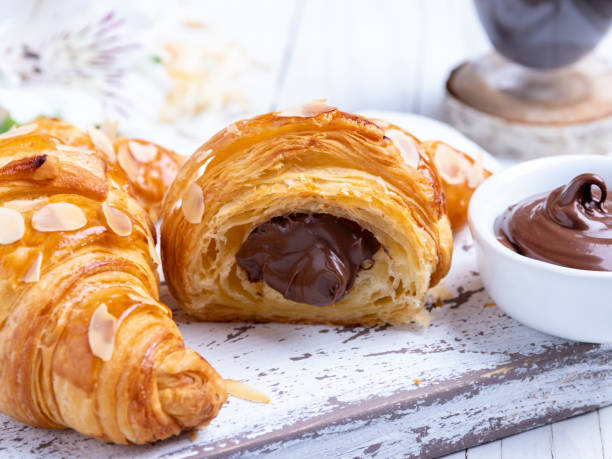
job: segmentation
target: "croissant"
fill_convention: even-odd
[[[424,304],[425,292],[447,274],[451,261],[452,233],[446,209],[444,185],[461,195],[471,190],[461,179],[441,179],[431,153],[415,137],[395,126],[346,113],[318,101],[298,107],[234,123],[206,142],[184,163],[164,200],[161,244],[164,274],[171,291],[186,311],[204,320],[221,321],[245,320],[366,325],[428,320]]]
[[[159,301],[154,229],[146,212],[129,193],[131,188],[124,174],[106,154],[88,142],[88,135],[65,122],[40,120],[0,135],[0,296],[0,411],[24,423],[45,428],[71,428],[89,436],[117,443],[143,443],[156,441],[205,424],[215,417],[227,396],[224,382],[211,366],[193,350],[186,348],[169,309]]]
[[[109,123],[106,133],[102,130],[91,127],[87,133],[77,129],[68,122],[53,118],[38,118],[36,122],[39,132],[51,135],[62,141],[66,145],[90,149],[95,148],[104,153],[106,161],[114,163],[127,175],[131,193],[136,199],[147,211],[153,222],[158,221],[160,217],[162,200],[185,157],[150,141],[120,137],[116,137],[116,125]]]
[[[471,196],[480,183],[491,175],[490,171],[483,168],[482,155],[479,151],[476,161],[466,154],[441,141],[426,141],[422,144],[428,156],[432,159],[440,177],[446,200],[447,212],[453,231],[457,231],[463,227],[467,221],[467,210]]]

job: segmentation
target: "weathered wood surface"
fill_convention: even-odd
[[[482,307],[490,301],[483,292],[476,292],[462,306],[435,311],[433,326],[425,331],[410,327],[385,329],[345,329],[259,325],[243,332],[240,325],[189,324],[179,311],[176,315],[190,345],[196,346],[227,377],[243,379],[269,393],[274,398],[270,406],[255,405],[232,399],[216,421],[192,443],[187,436],[143,448],[112,447],[70,432],[50,432],[33,429],[1,417],[0,455],[8,457],[144,456],[194,457],[199,454],[245,451],[246,444],[268,444],[276,456],[334,457],[343,455],[388,457],[415,450],[420,425],[433,419],[432,427],[421,435],[421,445],[438,435],[446,442],[440,453],[476,444],[461,440],[469,429],[483,441],[508,435],[508,431],[495,431],[495,411],[503,403],[501,414],[511,424],[537,404],[530,422],[535,425],[587,406],[612,404],[610,384],[610,348],[595,348],[552,339],[520,326],[494,308]],[[269,69],[266,76],[259,75],[248,89],[253,111],[265,111],[324,96],[347,111],[368,107],[399,110],[441,116],[445,77],[454,65],[489,49],[469,0],[406,1],[328,0],[271,0],[251,2],[225,0],[221,2],[181,2],[197,5],[206,21],[227,32]],[[480,392],[457,399],[477,426],[461,425],[466,416],[449,405],[447,414],[426,395],[450,391],[468,369],[476,377],[509,364],[515,357],[528,365],[522,372],[542,372],[520,379],[497,380],[497,392],[472,382],[470,387]],[[612,407],[600,410],[600,427],[606,459],[612,459]],[[162,18],[173,12],[164,1],[131,1],[127,10],[140,8]],[[274,441],[297,424],[307,441],[288,441],[279,449]],[[153,129],[144,112],[142,122],[131,127],[164,142],[166,131]],[[535,359],[546,354],[571,363],[567,368],[539,365]],[[360,422],[355,414],[362,404],[376,415],[389,408],[385,417]],[[480,288],[478,277],[470,275],[463,293]],[[355,424],[332,423],[331,416],[355,416]],[[483,448],[502,452],[506,458],[506,439]],[[35,115],[43,111],[17,97],[14,108],[28,106]],[[410,396],[420,411],[409,413],[403,401]],[[459,270],[455,267],[450,289],[458,293]],[[99,7],[119,9],[127,3],[114,0]],[[4,1],[4,12],[23,3]],[[611,34],[599,50],[612,50]],[[553,431],[550,426],[515,437]],[[188,148],[175,147],[188,154],[200,140],[196,138]],[[480,448],[469,449],[467,458],[476,457]],[[448,415],[443,428],[434,422]],[[443,333],[446,343],[432,344]],[[421,387],[414,386],[414,376],[422,379]],[[203,128],[198,134],[204,139],[210,132]],[[293,361],[309,352],[313,357]],[[148,111],[151,93],[145,92]],[[566,457],[557,448],[555,457]],[[440,374],[448,384],[430,385],[441,382]],[[81,4],[75,11],[82,16]],[[508,413],[515,404],[519,410]]]
[[[421,457],[437,456],[505,436],[612,403],[612,347],[563,341],[526,328],[489,305],[491,301],[484,291],[474,264],[472,244],[466,231],[457,240],[453,269],[445,284],[454,294],[439,308],[432,303],[432,323],[427,329],[416,326],[343,327],[301,326],[278,324],[208,324],[191,321],[180,309],[174,312],[187,344],[199,351],[227,378],[240,379],[270,395],[272,402],[266,406],[231,398],[217,419],[192,442],[188,435],[150,446],[130,447],[107,445],[75,433],[37,430],[2,417],[1,453],[12,456],[65,457],[135,457],[248,456],[265,453],[272,457],[316,457],[324,450],[327,457],[388,457],[402,455]]]

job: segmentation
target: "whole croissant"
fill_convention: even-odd
[[[450,148],[445,152],[436,143],[425,144],[396,126],[345,113],[318,101],[305,105],[240,121],[216,134],[185,162],[163,201],[162,256],[166,281],[185,309],[200,318],[213,321],[248,320],[369,325],[427,320],[424,301],[427,290],[445,276],[451,263],[452,233],[446,203],[447,193],[452,199],[452,223],[461,226],[472,191],[485,176],[481,167],[474,181],[468,181],[464,175],[473,168],[473,160]]]
[[[131,186],[115,162],[82,132],[67,123],[51,120],[40,120],[0,135],[0,363],[0,411],[27,424],[47,428],[71,428],[89,436],[117,443],[143,443],[156,441],[206,424],[215,417],[227,396],[224,382],[211,366],[193,350],[186,348],[169,309],[158,300],[154,227],[146,212],[130,194]]]

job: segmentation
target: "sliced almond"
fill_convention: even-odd
[[[418,166],[420,155],[417,145],[413,139],[399,130],[395,129],[390,129],[385,132],[386,136],[391,139],[400,152],[406,164],[414,168]]]
[[[226,128],[227,132],[237,135],[241,134],[240,133],[240,131],[236,125],[236,123],[232,123]]]
[[[0,207],[0,244],[4,245],[11,244],[21,239],[25,232],[25,224],[22,215],[16,210],[4,207]]]
[[[469,161],[461,154],[449,146],[443,143],[439,143],[436,148],[434,155],[434,163],[438,171],[446,183],[453,184],[461,184],[466,180],[469,169],[472,167]]]
[[[468,173],[468,186],[471,188],[475,188],[479,186],[483,182],[485,178],[483,163],[483,156],[481,151],[478,151],[476,159],[473,164]]]
[[[79,229],[86,225],[87,220],[83,211],[77,206],[73,204],[60,202],[48,204],[33,214],[32,219],[32,225],[34,229],[43,232],[66,231],[71,231]]]
[[[156,146],[152,144],[144,144],[131,140],[128,143],[129,149],[133,157],[138,161],[142,163],[147,163],[152,161],[157,157],[158,150]]]
[[[27,283],[32,283],[40,281],[40,274],[42,263],[43,256],[41,252],[39,252],[34,260],[24,274],[21,280]]]
[[[95,310],[91,317],[89,325],[88,336],[89,344],[92,354],[100,358],[104,361],[110,361],[114,348],[115,335],[118,323],[117,319],[108,312],[107,306],[103,303]]]
[[[139,174],[139,167],[138,163],[130,153],[129,153],[127,145],[123,144],[118,149],[117,156],[119,165],[121,168],[131,180],[136,180]]]
[[[284,117],[313,117],[336,110],[336,108],[325,103],[326,99],[319,99],[304,104],[291,107],[283,110],[277,113],[277,116]]]
[[[107,203],[105,201],[102,205],[102,209],[108,225],[113,232],[118,235],[124,237],[130,235],[132,231],[132,222],[129,216],[122,211],[111,206]]]
[[[236,380],[226,379],[225,381],[227,392],[231,395],[235,397],[254,402],[259,403],[270,403],[270,399],[268,396],[244,383]]]
[[[215,155],[210,155],[212,156],[207,157],[204,163],[198,168],[197,175],[198,180],[205,172],[210,162],[214,159]],[[207,150],[208,153],[212,152],[212,150]],[[202,156],[205,157],[205,156],[206,155]]]
[[[100,129],[112,142],[117,137],[118,123],[117,121],[110,120],[109,118],[105,118],[100,125]]]
[[[204,200],[203,193],[198,184],[194,182],[188,186],[186,191],[183,196],[181,208],[187,221],[193,224],[197,224],[201,222],[204,210]]]
[[[92,126],[87,129],[87,131],[93,144],[104,153],[109,161],[113,163],[116,162],[116,155],[111,140],[100,130]]]
[[[150,238],[148,242],[149,248],[149,252],[150,256],[156,265],[161,265],[161,261],[159,256],[157,250],[155,243],[151,241],[151,239]]]
[[[36,123],[30,123],[21,126],[12,128],[8,131],[0,135],[0,140],[6,139],[19,136],[28,134],[36,130],[38,126]]]

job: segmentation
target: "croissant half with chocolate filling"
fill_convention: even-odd
[[[104,152],[88,140],[88,135],[66,123],[54,120],[40,120],[0,135],[0,380],[0,411],[27,424],[47,428],[72,428],[89,436],[118,443],[143,443],[165,438],[207,423],[214,418],[227,396],[223,380],[205,360],[185,345],[167,307],[158,301],[154,227],[146,212],[130,194],[131,186],[126,177],[109,155],[113,146]]]
[[[441,177],[435,163],[436,144],[427,148],[414,137],[395,126],[344,113],[317,101],[292,109],[237,122],[215,135],[184,163],[163,202],[162,255],[165,277],[172,291],[187,311],[207,321],[250,320],[345,324],[403,323],[428,319],[423,306],[426,291],[447,273],[451,261],[452,233],[445,206],[444,187],[460,196],[470,195],[474,188],[462,177]],[[444,162],[464,157],[449,148]],[[463,173],[461,167],[448,168],[453,173]]]

